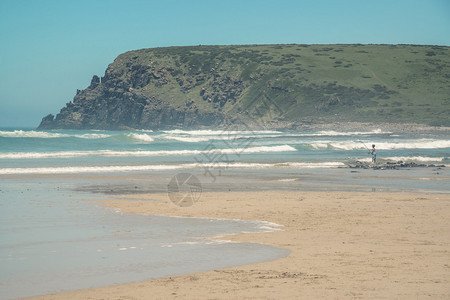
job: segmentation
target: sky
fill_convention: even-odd
[[[77,89],[83,89],[88,86],[93,75],[103,76],[108,65],[121,53],[136,49],[169,46],[242,44],[268,44],[285,43],[308,44],[360,43],[365,44],[418,44],[450,46],[450,0],[379,0],[375,1],[355,0],[348,1],[342,0],[279,0],[273,1],[255,0],[146,0],[0,0],[0,127],[37,127],[43,117],[50,113],[56,115],[65,104],[73,99]]]

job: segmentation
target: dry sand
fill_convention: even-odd
[[[180,208],[170,202],[166,194],[135,195],[103,201],[104,205],[120,208],[123,212],[179,216],[263,220],[284,225],[283,231],[264,233],[244,234],[222,237],[236,241],[252,241],[290,249],[290,256],[274,261],[174,277],[38,297],[36,299],[250,299],[381,299],[450,299],[450,194],[438,194],[327,192],[231,192],[227,193],[203,193],[199,202],[190,207]]]

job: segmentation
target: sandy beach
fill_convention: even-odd
[[[143,194],[110,196],[101,203],[106,206],[117,208],[126,213],[175,216],[262,220],[283,224],[282,231],[234,235],[219,238],[224,240],[256,242],[289,249],[291,253],[287,257],[274,261],[180,276],[38,297],[32,299],[264,299],[416,299],[450,299],[450,195],[434,193],[386,193],[273,191],[269,192],[216,192],[204,193],[195,205],[188,207],[178,207],[169,201],[167,194]]]

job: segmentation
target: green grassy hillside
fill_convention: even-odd
[[[212,112],[231,118],[238,115],[257,114],[260,119],[274,122],[281,121],[297,122],[308,121],[349,121],[415,123],[438,125],[450,125],[450,47],[402,45],[292,45],[199,46],[144,49],[127,52],[118,56],[108,68],[100,82],[79,93],[74,100],[75,106],[91,101],[106,101],[113,99],[142,99],[142,114],[159,106],[170,107],[179,112],[195,111],[203,113]],[[135,120],[133,127],[148,127],[143,120]],[[166,125],[171,122],[183,125],[182,121],[171,118]]]

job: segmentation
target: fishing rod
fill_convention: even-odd
[[[364,142],[359,139],[357,141],[362,143],[364,146],[369,152],[370,155],[371,152],[370,148],[368,148]]]

